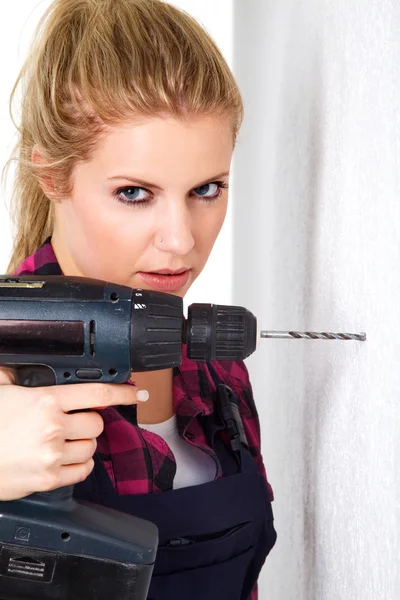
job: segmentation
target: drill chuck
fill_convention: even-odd
[[[187,352],[188,357],[195,361],[232,361],[245,359],[255,351],[257,342],[257,321],[254,315],[244,307],[207,304],[193,304],[189,307],[186,330]]]

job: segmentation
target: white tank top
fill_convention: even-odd
[[[211,481],[215,478],[216,472],[216,465],[214,459],[209,455],[184,440],[179,436],[176,415],[164,422],[156,424],[139,424],[139,427],[158,435],[167,443],[175,458],[177,469],[173,484],[173,489],[175,489],[197,485]]]

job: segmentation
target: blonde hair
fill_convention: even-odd
[[[71,174],[77,162],[88,160],[106,126],[137,118],[167,114],[179,118],[215,113],[231,120],[234,144],[243,118],[243,107],[240,92],[228,65],[211,37],[191,16],[161,0],[55,0],[42,17],[36,29],[30,50],[13,88],[10,99],[11,117],[18,130],[18,141],[6,166],[6,172],[11,161],[17,161],[11,201],[11,216],[15,228],[13,252],[6,272],[13,272],[25,258],[37,250],[53,230],[53,203],[43,191],[41,183],[49,181],[59,195],[71,194]],[[13,118],[12,107],[17,89],[20,83],[22,87],[19,128]],[[36,146],[48,162],[32,162],[32,151]]]

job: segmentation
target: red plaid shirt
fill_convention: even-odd
[[[174,458],[167,444],[160,436],[135,426],[131,421],[124,418],[116,408],[112,407],[100,411],[104,422],[104,429],[98,440],[97,451],[104,464],[116,490],[120,495],[154,493],[172,490],[176,467]],[[222,476],[221,467],[215,453],[208,444],[199,417],[210,415],[214,411],[213,396],[215,385],[204,364],[190,361],[183,351],[183,363],[174,370],[173,387],[173,396],[174,408],[177,418],[179,434],[184,440],[207,453],[216,461],[216,480]],[[234,362],[214,362],[213,366],[219,376],[238,395],[240,412],[251,453],[261,474],[266,478],[266,474],[260,449],[260,426],[247,369],[242,361]],[[15,274],[24,275],[32,274],[41,275],[63,275],[52,247],[50,237],[40,248],[20,265]],[[267,481],[271,501],[273,499],[273,490]],[[257,593],[255,589],[250,600],[257,600]],[[227,445],[230,440],[224,432]]]

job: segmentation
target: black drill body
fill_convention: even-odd
[[[87,278],[37,275],[33,276],[0,276],[0,365],[13,368],[18,385],[34,387],[88,382],[125,383],[133,372],[150,371],[175,367],[182,363],[182,345],[187,344],[187,357],[197,361],[228,360],[241,360],[253,352],[256,346],[256,320],[250,312],[241,307],[195,304],[189,307],[188,320],[183,317],[183,300],[177,296],[148,290],[141,290]],[[0,502],[0,600],[146,600],[158,544],[158,529],[149,522],[99,506],[74,501],[72,486],[47,493],[38,493],[18,501]]]

